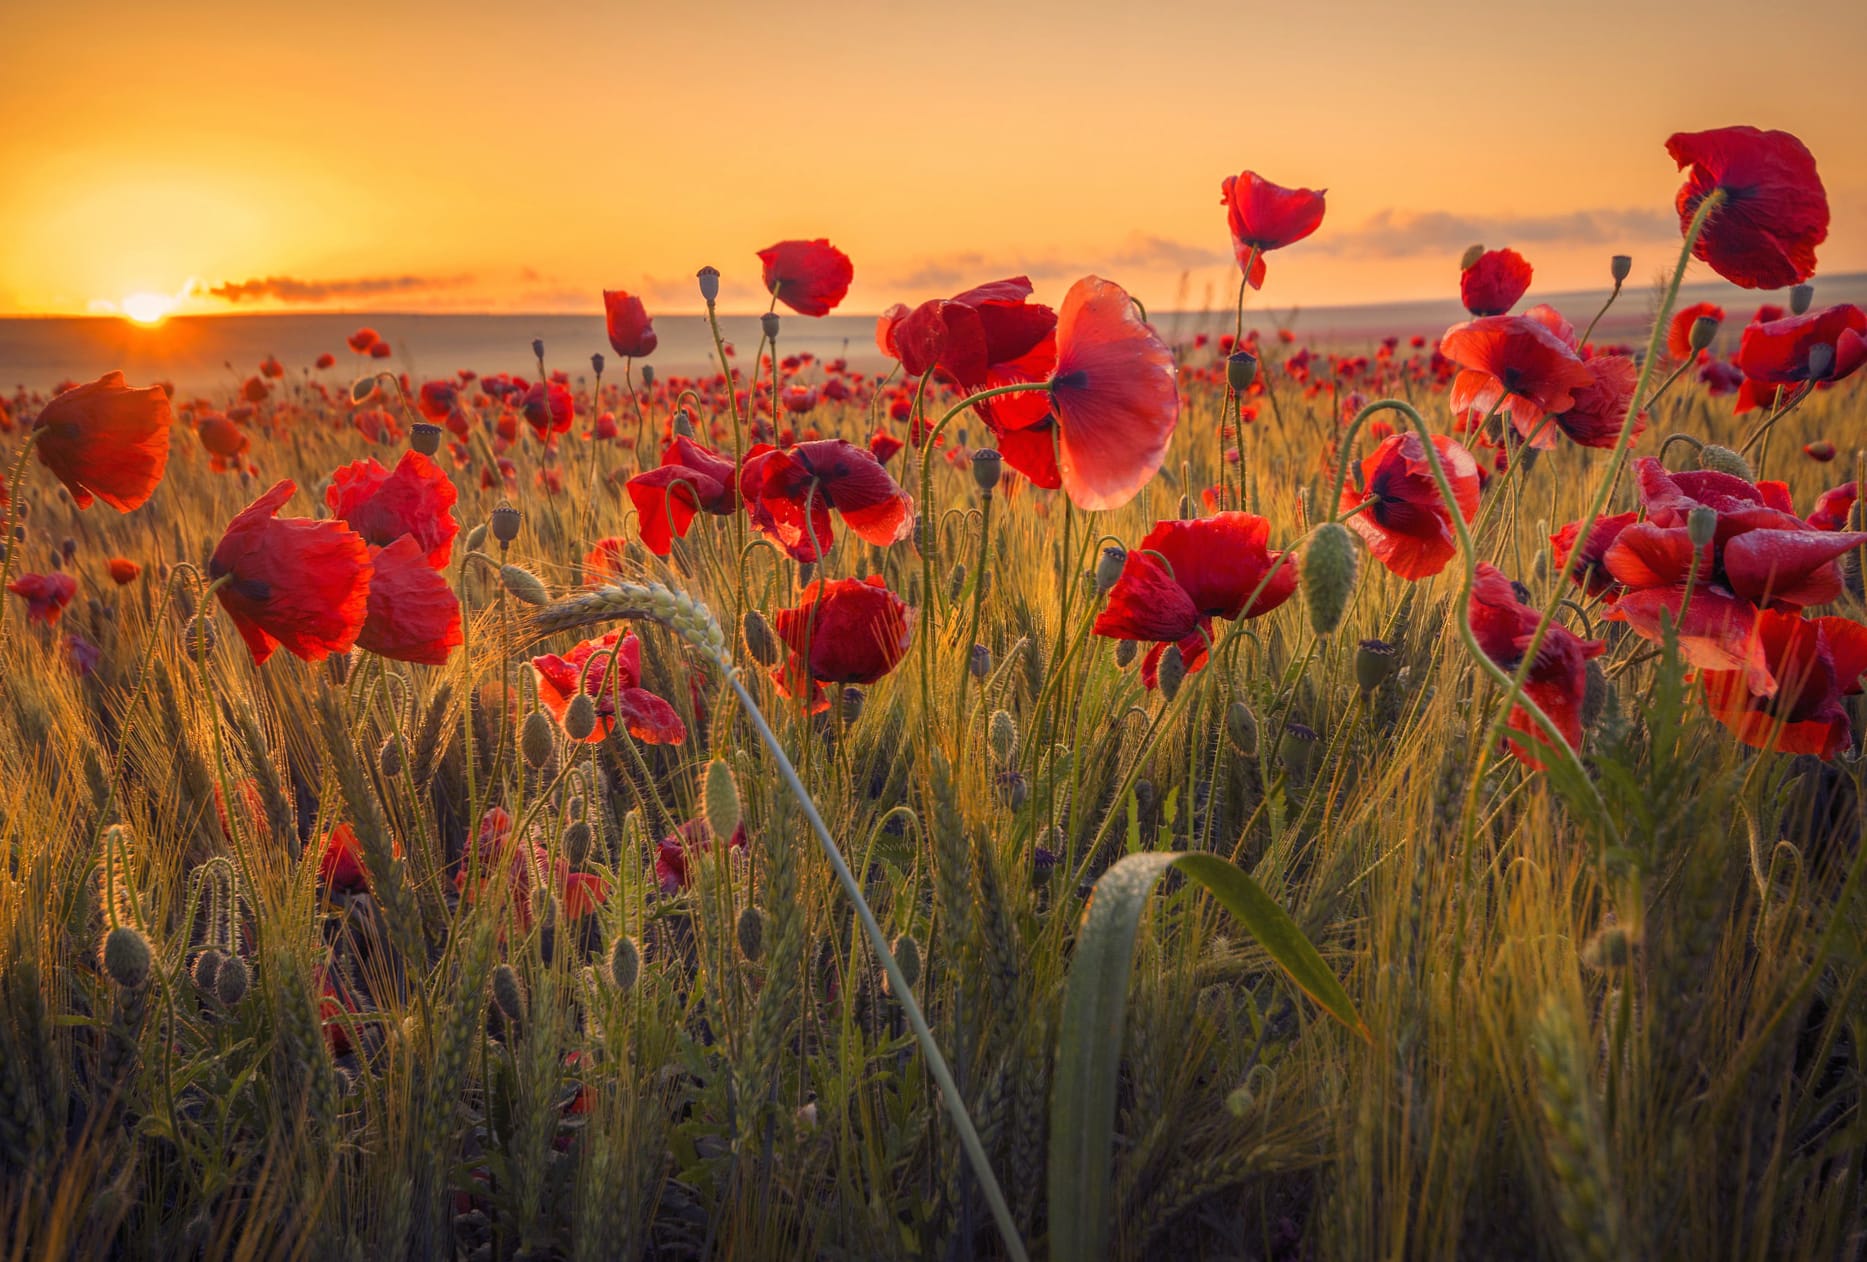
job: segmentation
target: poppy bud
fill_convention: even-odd
[[[542,360],[544,356],[544,341],[540,338],[534,338],[531,343],[531,348],[535,359]]]
[[[696,273],[700,293],[710,309],[715,303],[719,293],[720,272],[712,266],[705,266]]]
[[[1814,293],[1812,284],[1803,283],[1793,286],[1790,292],[1789,304],[1792,315],[1800,315],[1806,313],[1812,303]]]
[[[521,982],[516,972],[509,963],[500,963],[493,971],[491,989],[496,1004],[507,1019],[514,1022],[523,1020],[526,1006]]]
[[[597,717],[593,700],[588,693],[580,693],[569,702],[564,719],[564,728],[567,736],[576,741],[585,741],[595,730]]]
[[[218,634],[212,618],[203,613],[192,617],[185,626],[183,638],[185,650],[190,657],[196,657],[213,651],[218,641]]]
[[[999,483],[1002,475],[1002,457],[999,451],[991,448],[982,448],[972,453],[972,471],[975,483],[988,496]]]
[[[762,957],[764,928],[764,917],[756,906],[748,904],[739,915],[735,933],[740,951],[748,962],[756,962]]]
[[[969,667],[974,677],[979,679],[983,679],[990,674],[992,667],[992,655],[988,647],[981,644],[973,644],[969,658]]]
[[[1015,719],[1005,709],[993,711],[988,724],[989,739],[994,755],[1001,764],[1008,764],[1015,755],[1019,741],[1019,735]]]
[[[376,376],[372,375],[355,380],[349,393],[353,403],[361,403],[373,397],[377,391],[378,383]]]
[[[708,764],[704,786],[704,807],[706,823],[714,839],[729,839],[737,832],[743,816],[738,787],[729,764],[716,757]]]
[[[111,930],[103,943],[102,960],[105,970],[118,985],[129,990],[137,989],[147,981],[151,966],[151,952],[147,941],[137,929],[123,924]]]
[[[1179,520],[1189,520],[1193,518],[1192,502],[1189,496],[1183,495],[1179,498],[1176,515]]]
[[[1612,278],[1617,286],[1623,283],[1630,275],[1633,261],[1631,256],[1618,254],[1612,256],[1610,267]]]
[[[639,949],[633,940],[625,936],[619,936],[612,945],[608,961],[609,981],[620,991],[627,993],[633,989],[639,977],[641,958]]]
[[[1833,345],[1826,343],[1817,343],[1809,348],[1807,359],[1807,380],[1814,381],[1827,379],[1833,371],[1835,360],[1835,350]]]
[[[776,312],[768,311],[761,316],[761,331],[766,340],[773,342],[777,340],[780,328],[780,318]]]
[[[429,422],[416,422],[410,429],[410,447],[421,454],[432,457],[438,450],[441,442],[442,428]]]
[[[1329,522],[1319,527],[1304,549],[1301,561],[1301,576],[1313,630],[1320,636],[1329,635],[1341,624],[1355,587],[1359,558],[1348,529],[1339,522]]]
[[[534,769],[541,769],[550,763],[555,752],[555,743],[550,718],[541,710],[535,710],[527,716],[523,726],[521,740],[521,752],[526,763]]]
[[[911,988],[918,982],[922,969],[922,955],[918,942],[912,935],[903,934],[896,937],[890,948],[903,981]],[[892,980],[884,975],[884,989],[893,997]]]
[[[379,769],[384,778],[393,779],[400,775],[405,768],[402,745],[399,736],[392,734],[383,741],[377,756]]]
[[[549,603],[549,594],[542,581],[528,571],[516,565],[507,564],[502,566],[500,571],[502,583],[514,597],[530,605],[541,606]]]
[[[840,711],[844,724],[853,724],[861,717],[864,701],[864,694],[861,689],[852,686],[843,688]]]
[[[490,527],[492,535],[504,546],[509,546],[518,536],[522,522],[522,514],[508,503],[501,503],[490,514]]]
[[[247,993],[251,978],[250,969],[245,960],[237,954],[229,954],[222,959],[216,974],[214,988],[216,996],[223,1005],[230,1008],[237,1006]]]
[[[1703,505],[1696,505],[1688,512],[1687,519],[1688,538],[1696,548],[1705,548],[1715,537],[1718,520],[1716,510]]]
[[[1716,316],[1702,315],[1695,318],[1688,332],[1689,345],[1694,352],[1702,351],[1710,345],[1716,337],[1720,327],[1720,321]]]
[[[995,779],[995,790],[1001,804],[1010,810],[1015,811],[1021,808],[1028,799],[1028,782],[1022,774],[1013,771],[1002,773]]]
[[[60,551],[63,557],[68,560],[75,557],[79,546],[77,540],[71,536],[67,536],[60,542]]]
[[[948,585],[948,601],[957,601],[964,587],[967,571],[965,564],[961,562],[956,562],[949,574]]]
[[[190,968],[191,975],[197,987],[204,996],[214,994],[218,971],[226,957],[219,949],[210,947],[200,952],[195,958]]]
[[[1460,268],[1462,272],[1475,266],[1485,253],[1485,246],[1481,243],[1470,245],[1460,259]]]
[[[1314,730],[1303,724],[1292,721],[1287,723],[1279,748],[1279,758],[1292,775],[1301,778],[1307,775],[1314,760],[1320,737]]]
[[[653,365],[645,364],[641,371],[644,384],[648,386],[652,386],[655,379],[655,371]]]
[[[1228,387],[1235,393],[1243,393],[1257,377],[1258,369],[1258,359],[1249,351],[1237,351],[1227,357],[1226,366]]]
[[[1258,723],[1250,708],[1241,700],[1235,700],[1227,707],[1226,724],[1228,738],[1239,754],[1246,757],[1255,757],[1258,750]]]
[[[586,820],[579,819],[570,824],[566,829],[563,838],[563,847],[566,860],[575,868],[580,868],[588,861],[594,842],[594,831],[592,825]]]
[[[1355,662],[1357,681],[1364,694],[1373,692],[1398,668],[1398,651],[1391,643],[1378,639],[1366,639],[1359,642]]]
[[[1590,660],[1586,666],[1584,696],[1581,708],[1581,717],[1584,728],[1592,728],[1605,710],[1611,693],[1611,685],[1607,679],[1605,671],[1597,660]]]
[[[748,652],[763,665],[770,667],[777,664],[779,656],[778,646],[764,617],[756,609],[748,609],[744,615],[743,624],[744,639]]]
[[[1115,544],[1102,548],[1095,571],[1095,584],[1098,595],[1107,595],[1121,575],[1127,556],[1126,550]]]
[[[1133,663],[1138,651],[1136,642],[1131,640],[1123,640],[1117,642],[1114,656],[1117,667],[1124,670]]]
[[[688,412],[684,409],[676,412],[672,425],[673,431],[678,435],[692,439],[696,436],[692,421]]]
[[[594,374],[600,377],[604,371],[606,364],[605,356],[602,353],[598,352],[591,355],[591,363]]]
[[[488,525],[484,521],[475,525],[470,529],[465,537],[465,546],[468,551],[476,551],[480,549],[488,532]]]
[[[1698,465],[1702,469],[1720,472],[1754,482],[1754,472],[1741,454],[1727,447],[1708,443],[1701,447],[1698,453]]]
[[[1158,667],[1158,683],[1161,693],[1168,701],[1172,701],[1177,695],[1186,674],[1183,656],[1178,644],[1169,645],[1163,654]]]

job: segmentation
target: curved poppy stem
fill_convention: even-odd
[[[959,673],[956,713],[963,728],[967,727],[966,698],[971,673],[973,648],[976,642],[991,551],[991,524],[994,495],[990,489],[983,491],[983,506],[981,512],[980,537],[975,574],[973,576],[973,594],[968,632],[962,644],[967,657]]]
[[[16,507],[5,519],[6,532],[4,557],[0,559],[0,649],[4,649],[8,639],[9,623],[5,598],[7,584],[11,578],[15,558],[24,541],[13,537],[14,528],[18,523],[19,512]],[[39,431],[35,428],[24,437],[5,486],[14,503],[18,502],[26,460],[37,439]]]
[[[1616,300],[1622,291],[1624,283],[1621,279],[1615,279],[1611,293],[1584,330],[1577,345],[1586,345],[1594,329]]]

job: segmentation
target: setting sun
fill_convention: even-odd
[[[176,299],[170,296],[146,292],[140,292],[125,297],[119,305],[123,316],[135,323],[145,325],[159,324],[175,307]]]

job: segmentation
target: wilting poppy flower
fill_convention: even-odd
[[[7,584],[7,590],[27,601],[29,622],[40,623],[49,626],[56,624],[66,607],[76,595],[77,587],[75,578],[61,570],[50,573],[24,573]]]
[[[1691,333],[1694,326],[1701,317],[1722,323],[1726,317],[1723,308],[1711,302],[1699,302],[1680,308],[1674,315],[1668,325],[1667,342],[1668,353],[1674,360],[1683,361],[1692,356]]]
[[[1772,385],[1794,385],[1814,381],[1836,381],[1847,377],[1867,362],[1867,311],[1853,304],[1842,304],[1817,311],[1744,327],[1736,362],[1749,379]]]
[[[404,534],[389,546],[372,550],[374,569],[369,588],[366,619],[355,641],[360,647],[389,659],[435,665],[446,664],[453,649],[463,642],[461,612],[458,597],[441,572],[430,566],[430,559],[414,534]]]
[[[1533,271],[1531,264],[1515,251],[1507,248],[1482,252],[1472,265],[1462,270],[1460,280],[1461,301],[1474,317],[1505,315],[1521,298],[1531,283]]]
[[[649,356],[658,346],[658,337],[641,299],[625,292],[604,290],[603,294],[607,335],[613,351],[626,358],[639,358]]]
[[[1799,139],[1789,133],[1738,126],[1691,133],[1676,133],[1667,141],[1667,150],[1687,176],[1675,199],[1682,231],[1688,227],[1703,199],[1715,189],[1723,189],[1726,201],[1711,214],[1694,247],[1694,255],[1734,284],[1751,289],[1778,289],[1808,280],[1816,268],[1815,248],[1826,239],[1830,216],[1826,195],[1812,155]]]
[[[682,745],[687,731],[681,717],[663,698],[641,687],[641,642],[634,633],[612,632],[601,638],[583,641],[562,655],[546,654],[530,659],[537,678],[539,701],[561,725],[571,702],[580,690],[594,699],[598,723],[585,740],[596,744],[611,734],[619,717],[634,738],[647,744]],[[613,656],[615,676],[609,674]]]
[[[112,580],[120,586],[129,584],[137,579],[141,573],[141,567],[134,561],[121,557],[112,557],[107,564],[107,569]]]
[[[1594,374],[1565,340],[1542,320],[1527,316],[1487,316],[1451,327],[1441,340],[1440,352],[1461,369],[1453,384],[1449,402],[1455,412],[1507,410],[1517,430],[1527,437],[1538,432],[1547,416],[1569,410],[1574,404],[1574,390],[1594,383]],[[1538,435],[1537,444],[1554,437],[1546,432]]]
[[[1603,563],[1606,553],[1622,531],[1640,519],[1637,512],[1628,512],[1600,517],[1594,522],[1570,580],[1590,596],[1614,599],[1622,587],[1608,571]],[[1568,567],[1581,522],[1569,522],[1550,538],[1553,559],[1558,570]]]
[[[1063,488],[1078,507],[1091,510],[1115,509],[1128,502],[1157,473],[1178,420],[1179,396],[1173,353],[1139,316],[1129,293],[1116,284],[1090,275],[1072,285],[1058,316],[1056,369],[1049,387],[1056,418],[1059,472]]]
[[[799,561],[816,561],[833,543],[830,512],[833,507],[856,535],[877,546],[887,546],[906,537],[913,524],[913,502],[871,453],[842,439],[806,441],[784,451],[761,444],[748,453],[738,484],[752,523]]]
[[[325,499],[334,516],[347,524],[373,546],[386,547],[405,535],[413,535],[429,565],[437,568],[447,565],[458,526],[452,511],[459,493],[435,460],[414,450],[405,452],[391,472],[373,458],[347,464],[334,472]]]
[[[679,824],[677,832],[658,842],[655,866],[658,881],[665,893],[671,894],[691,883],[689,851],[704,848],[714,840],[710,826],[702,816]],[[747,833],[742,820],[728,840],[729,849],[743,852],[747,845]]]
[[[1759,696],[1749,687],[1742,672],[1706,670],[1699,675],[1711,713],[1747,745],[1832,759],[1853,744],[1849,717],[1841,698],[1862,692],[1862,674],[1867,671],[1867,628],[1843,617],[1804,618],[1799,614],[1766,610],[1757,615],[1756,638],[1776,688],[1772,696]]]
[[[1346,521],[1362,537],[1377,560],[1404,579],[1415,580],[1439,573],[1457,551],[1456,535],[1419,435],[1409,430],[1386,438],[1360,465],[1362,490],[1345,485],[1339,507],[1342,513],[1372,504]],[[1432,436],[1461,517],[1469,523],[1477,511],[1480,493],[1479,469],[1468,450],[1447,436]]]
[[[788,695],[794,695],[799,682],[807,682],[814,693],[816,683],[871,684],[888,674],[905,655],[911,638],[911,613],[902,601],[887,589],[880,575],[872,575],[867,579],[816,580],[805,588],[798,606],[773,611],[772,628],[797,657],[792,671],[775,676]]]
[[[1094,634],[1115,639],[1154,642],[1143,663],[1143,683],[1155,686],[1159,661],[1169,643],[1178,643],[1188,673],[1204,667],[1214,619],[1256,618],[1281,606],[1297,588],[1298,576],[1294,563],[1285,553],[1268,549],[1269,522],[1261,516],[1230,510],[1207,518],[1161,521],[1126,558],[1121,572],[1093,626]]]
[[[674,538],[684,538],[695,514],[702,511],[715,515],[731,515],[739,502],[734,487],[734,466],[731,458],[708,448],[683,435],[676,435],[664,450],[660,466],[630,478],[626,488],[638,515],[638,525],[644,545],[657,556],[668,556]]]
[[[1559,624],[1552,623],[1545,631],[1522,691],[1556,725],[1571,749],[1579,748],[1582,736],[1581,712],[1586,690],[1586,661],[1605,652],[1605,643],[1583,639]],[[1486,655],[1503,670],[1514,673],[1521,665],[1523,657],[1541,622],[1541,613],[1522,603],[1512,582],[1491,564],[1480,561],[1467,609],[1472,632]],[[1543,765],[1533,750],[1548,743],[1546,735],[1522,707],[1514,706],[1507,724],[1524,739],[1508,738],[1509,750],[1521,761],[1538,770]]]
[[[274,516],[297,489],[291,480],[282,480],[234,517],[212,555],[207,569],[211,580],[228,579],[215,593],[244,639],[256,663],[263,663],[280,644],[304,660],[319,661],[332,652],[348,652],[367,618],[372,563],[366,541],[340,521]]]
[[[800,314],[815,317],[825,316],[842,301],[853,278],[853,266],[848,256],[824,239],[796,240],[781,242],[758,252],[763,268],[763,278],[766,288],[781,302]]]
[[[158,387],[130,388],[120,371],[113,371],[90,383],[65,390],[47,404],[35,422],[37,457],[67,488],[79,508],[89,507],[95,495],[121,512],[130,512],[147,501],[162,478],[168,457],[172,414],[168,394]]]
[[[1241,267],[1253,248],[1261,253],[1287,246],[1310,235],[1319,227],[1324,215],[1326,190],[1284,188],[1246,170],[1236,177],[1228,176],[1222,181],[1222,201],[1227,206],[1228,224]],[[1262,287],[1262,274],[1254,270],[1253,287]]]

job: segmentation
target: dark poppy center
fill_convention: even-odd
[[[1067,390],[1084,388],[1087,384],[1087,375],[1086,370],[1079,369],[1067,373],[1061,374],[1053,378],[1050,384],[1053,391],[1059,388]]]

